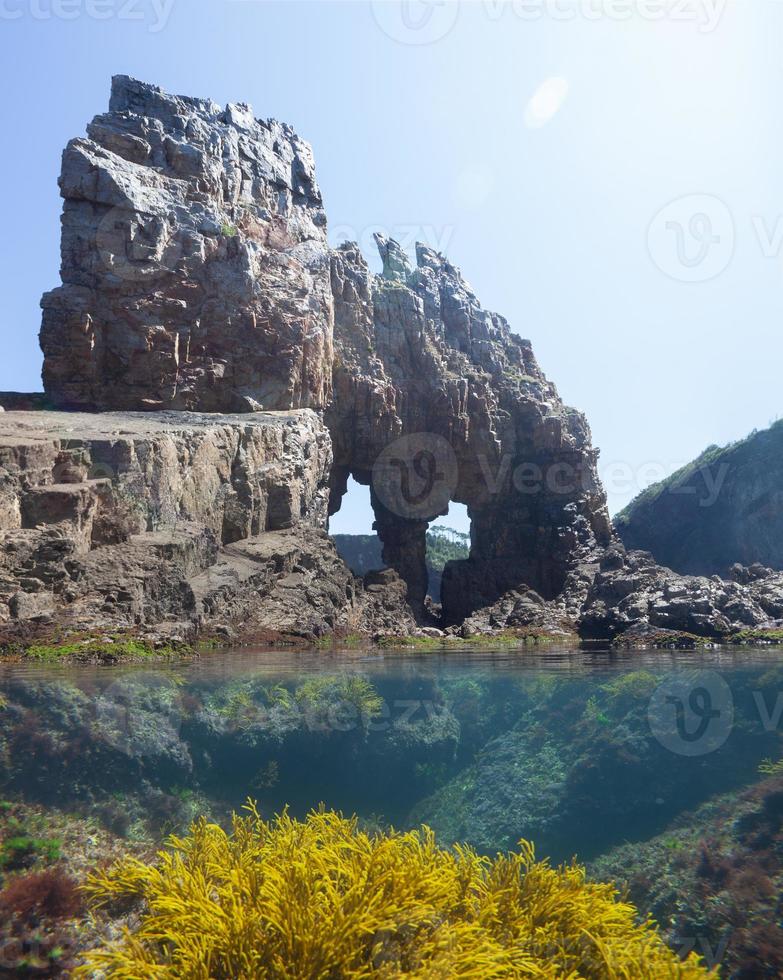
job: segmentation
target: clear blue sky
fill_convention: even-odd
[[[39,294],[58,283],[59,196],[56,184],[61,149],[107,106],[110,75],[128,73],[177,93],[252,103],[257,116],[285,119],[313,144],[334,238],[354,237],[366,243],[376,227],[408,241],[418,237],[443,248],[469,279],[485,305],[506,315],[515,331],[532,339],[540,362],[567,402],[587,412],[615,510],[660,472],[668,472],[712,443],[723,443],[765,426],[783,411],[780,376],[783,359],[783,58],[783,5],[775,0],[685,0],[685,6],[660,0],[527,0],[523,5],[484,0],[423,4],[247,0],[0,0],[4,150],[0,162],[4,209],[0,242],[3,277],[3,338],[0,389],[39,389]],[[338,517],[337,528],[361,530],[368,521],[354,496]],[[659,215],[663,206],[686,195],[688,199]]]

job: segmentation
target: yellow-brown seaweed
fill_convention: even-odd
[[[91,951],[75,975],[84,978],[98,975],[125,980],[229,980],[339,978],[465,978],[469,980],[492,978],[700,978],[712,976],[693,953],[683,962],[665,945],[651,922],[638,923],[635,908],[619,900],[614,885],[587,883],[583,869],[576,864],[555,868],[536,860],[531,844],[520,842],[520,851],[487,859],[466,847],[440,848],[430,830],[366,834],[355,821],[321,809],[300,822],[284,814],[269,823],[262,820],[252,802],[247,816],[234,816],[232,834],[201,818],[187,838],[172,838],[153,866],[130,857],[91,878],[85,887],[94,908],[133,896],[144,902],[138,926],[104,947]]]

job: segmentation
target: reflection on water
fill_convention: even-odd
[[[653,909],[674,942],[721,943],[729,931],[733,941],[712,958],[744,962],[744,948],[760,940],[754,929],[764,926],[767,948],[778,942],[774,896],[780,893],[783,804],[781,725],[783,664],[780,651],[611,653],[568,651],[539,655],[505,649],[451,653],[216,652],[184,666],[112,668],[3,667],[0,673],[3,794],[88,814],[128,840],[178,829],[201,811],[221,820],[251,795],[268,815],[287,806],[298,816],[320,803],[358,815],[369,826],[430,824],[443,842],[466,841],[488,854],[528,839],[556,862],[578,855],[599,873],[624,880],[642,908]]]

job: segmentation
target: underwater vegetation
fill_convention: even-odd
[[[783,759],[775,760],[767,758],[762,761],[758,767],[758,772],[763,775],[776,776],[783,775]]]
[[[246,804],[247,816],[234,816],[231,834],[201,818],[184,838],[173,837],[154,865],[130,857],[89,878],[85,890],[94,909],[140,900],[139,923],[116,940],[89,952],[74,977],[171,978],[186,976],[231,980],[258,978],[331,978],[458,977],[482,980],[492,977],[689,978],[714,976],[692,955],[682,962],[666,946],[650,921],[639,923],[633,906],[618,901],[614,885],[586,883],[584,869],[574,864],[558,868],[536,861],[532,846],[521,841],[519,851],[488,859],[465,847],[441,848],[430,830],[368,834],[359,830],[357,821],[322,809],[297,822],[285,813],[269,823],[261,819],[253,803]]]
[[[682,814],[660,835],[649,841],[622,845],[588,865],[590,875],[597,880],[614,879],[627,891],[629,900],[653,914],[670,946],[681,950],[695,948],[709,963],[720,964],[722,976],[740,980],[783,976],[783,930],[779,918],[779,897],[783,890],[783,870],[779,859],[783,849],[783,780],[778,775],[733,794],[712,798],[693,811]]]

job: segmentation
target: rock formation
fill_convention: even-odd
[[[173,97],[154,87],[120,75],[113,80],[109,113],[97,116],[87,128],[88,138],[73,139],[64,151],[60,187],[63,198],[61,286],[43,297],[44,386],[55,406],[93,410],[147,410],[172,409],[224,412],[324,407],[330,396],[332,329],[329,262],[321,197],[315,178],[311,149],[283,124],[255,120],[248,105],[217,106],[209,100]]]
[[[332,286],[335,299],[334,398],[326,414],[334,446],[331,511],[336,510],[350,474],[360,483],[369,484],[384,560],[407,580],[411,604],[420,605],[426,592],[425,537],[428,522],[447,511],[450,500],[466,504],[472,523],[470,558],[447,566],[441,587],[445,620],[455,622],[523,581],[550,599],[561,591],[576,551],[610,543],[611,531],[587,423],[582,415],[564,405],[539,368],[529,342],[511,333],[504,318],[482,309],[470,286],[448,260],[419,244],[415,270],[396,243],[377,236],[384,272],[373,276],[355,245],[345,245],[332,258]]]
[[[43,623],[73,631],[151,629],[163,636],[187,638],[199,633],[223,635],[278,632],[312,638],[332,631],[413,628],[412,618],[406,613],[404,588],[392,574],[380,598],[375,580],[357,581],[341,561],[325,531],[331,451],[328,433],[314,411],[298,411],[232,416],[167,413],[70,414],[46,412],[4,412],[0,417],[0,631],[12,637]]]
[[[736,562],[746,566],[757,564],[783,570],[783,421],[768,428],[723,449],[712,447],[669,479],[644,491],[616,518],[616,528],[627,547],[648,550],[660,562],[682,573],[706,575],[727,575]]]
[[[4,547],[0,577],[0,622],[143,627],[160,624],[173,631],[273,629],[310,636],[336,630],[406,631],[432,618],[427,606],[426,527],[455,501],[466,505],[472,523],[470,557],[446,564],[442,579],[442,626],[467,634],[519,625],[605,636],[658,626],[720,636],[740,626],[766,626],[782,618],[778,577],[740,569],[734,583],[681,578],[640,553],[624,553],[613,535],[586,419],[563,403],[535,360],[530,342],[511,333],[505,319],[482,308],[468,283],[446,258],[419,244],[415,269],[396,242],[376,236],[384,270],[374,275],[354,244],[330,251],[310,148],[283,124],[256,120],[250,108],[170,95],[122,75],[113,80],[109,111],[89,124],[87,139],[73,139],[63,156],[62,286],[44,296],[41,334],[47,407],[116,414],[72,415],[6,411],[0,418],[0,526]],[[356,580],[338,557],[326,532],[351,477],[369,487],[386,570]],[[28,405],[15,394],[5,408]]]
[[[55,406],[107,410],[182,409],[213,412],[324,408],[334,448],[330,508],[337,510],[349,476],[369,484],[385,562],[404,577],[412,607],[421,611],[426,590],[425,535],[428,522],[446,511],[451,500],[467,504],[473,524],[471,558],[448,569],[443,582],[444,616],[453,622],[523,581],[549,598],[560,592],[575,550],[608,543],[611,531],[585,419],[563,404],[537,365],[529,342],[512,335],[502,317],[483,310],[469,286],[449,261],[420,245],[414,270],[397,244],[378,237],[384,273],[374,276],[353,244],[331,253],[326,248],[325,221],[309,148],[284,125],[256,121],[247,105],[220,108],[206,100],[173,97],[123,76],[114,78],[109,113],[99,116],[65,151],[60,184],[63,196],[62,287],[44,296],[42,336],[45,390]]]

